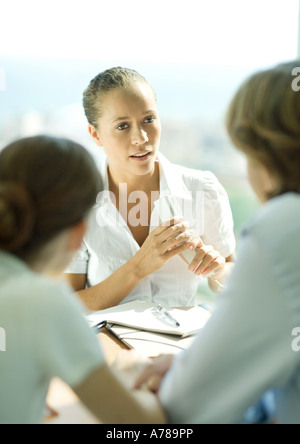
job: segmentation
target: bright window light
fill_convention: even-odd
[[[225,132],[224,118],[230,99],[240,83],[250,74],[259,69],[280,63],[300,56],[299,0],[152,0],[148,2],[137,0],[1,0],[0,11],[0,149],[13,139],[46,132],[58,136],[69,137],[83,144],[98,158],[101,150],[91,141],[82,107],[82,93],[91,79],[100,72],[113,66],[124,66],[137,70],[149,80],[156,92],[163,126],[161,150],[171,161],[190,167],[214,172],[228,191],[232,205],[237,233],[256,205],[248,186],[244,160],[231,145]]]
[[[87,0],[83,1],[65,0],[3,0],[0,9],[0,55],[23,55],[40,57],[89,58],[112,61],[141,62],[139,61],[227,65],[267,65],[278,60],[294,58],[297,52],[298,0],[191,0],[153,0],[149,3],[138,0],[117,0],[111,1]]]

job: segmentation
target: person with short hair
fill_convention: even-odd
[[[84,94],[83,103],[91,137],[98,146],[104,149],[106,156],[100,167],[105,192],[100,194],[89,223],[89,228],[81,249],[66,271],[70,283],[91,310],[99,310],[135,300],[142,300],[167,306],[190,306],[195,304],[200,277],[208,277],[210,286],[216,292],[219,288],[210,273],[222,284],[230,273],[233,265],[235,243],[232,214],[227,193],[212,172],[195,170],[172,164],[159,151],[160,146],[161,126],[155,93],[147,80],[133,69],[116,67],[99,74],[90,83]],[[155,204],[163,196],[174,198],[181,210],[183,218],[175,221],[173,237],[169,238],[165,226],[159,220]],[[196,252],[193,259],[183,261],[181,253]]]

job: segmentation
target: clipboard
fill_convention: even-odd
[[[179,321],[179,327],[172,325],[165,319],[156,312],[157,305],[155,304],[143,301],[134,301],[105,310],[93,313],[87,316],[89,323],[93,326],[105,321],[109,324],[114,324],[135,329],[170,335],[178,336],[182,338],[195,335],[207,322],[212,314],[200,306],[190,307],[183,309],[166,308],[173,317]]]
[[[183,338],[177,336],[135,329],[114,324],[107,324],[106,328],[121,341],[130,348],[136,350],[139,354],[145,358],[154,358],[164,354],[169,354],[176,355],[189,348],[195,340],[196,335]]]

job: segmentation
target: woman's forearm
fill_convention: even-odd
[[[105,280],[100,283],[99,284],[87,289],[79,291],[77,293],[83,302],[90,310],[95,311],[102,310],[119,304],[140,282],[143,279],[138,271],[138,269],[135,258],[132,258],[118,270]]]

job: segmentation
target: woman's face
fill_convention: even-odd
[[[90,132],[95,141],[99,146],[103,146],[108,157],[110,170],[124,177],[137,176],[143,176],[150,173],[154,170],[154,164],[160,144],[161,126],[157,108],[156,98],[150,86],[142,82],[133,83],[130,90],[119,88],[107,93],[101,100],[102,115],[98,122],[98,129],[93,133],[93,127],[90,126]]]

